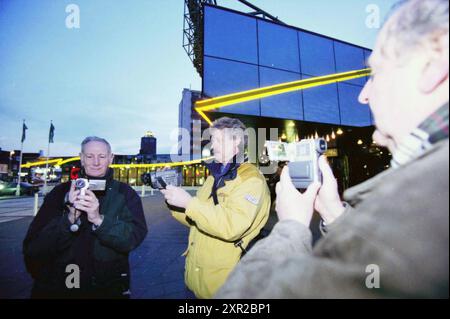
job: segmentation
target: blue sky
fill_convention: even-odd
[[[170,140],[170,132],[178,127],[178,108],[183,88],[201,89],[201,80],[182,47],[184,0],[132,0],[128,1],[110,0],[34,0],[0,0],[0,148],[4,150],[19,149],[20,143],[22,119],[26,119],[28,128],[24,150],[31,153],[46,149],[51,119],[56,127],[54,143],[51,147],[51,156],[66,156],[78,154],[80,141],[84,136],[95,135],[105,137],[111,142],[114,152],[120,154],[136,154],[139,150],[140,137],[148,130],[153,131],[158,139],[158,153],[169,153],[174,142]],[[379,6],[383,18],[396,0],[317,0],[313,1],[297,0],[253,0],[252,2],[289,24],[366,47],[372,48],[378,30],[366,28],[367,5],[374,4]],[[80,29],[66,29],[66,6],[72,3],[80,7]],[[219,5],[244,11],[249,10],[233,0],[218,0]]]

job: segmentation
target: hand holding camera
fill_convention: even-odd
[[[76,199],[79,195],[80,194],[80,190],[76,189],[75,180],[72,180],[70,190],[67,197],[66,198],[66,204],[69,208],[69,212],[68,217],[71,224],[75,224],[75,223],[78,219],[81,213],[74,208],[74,203]]]
[[[106,181],[102,180],[89,180],[80,178],[72,182],[71,188],[69,193],[68,200],[71,205],[69,215],[68,217],[72,224],[71,231],[77,232],[81,223],[79,217],[83,211],[87,214],[88,221],[97,226],[101,225],[102,219],[99,210],[99,202],[93,191],[105,191]]]
[[[336,180],[324,154],[327,149],[326,141],[322,139],[317,139],[313,140],[309,139],[294,143],[283,143],[271,141],[265,142],[270,160],[289,161],[288,167],[284,168],[279,182],[276,187],[277,198],[276,203],[276,209],[280,220],[287,219],[293,219],[298,221],[307,226],[309,226],[314,209],[319,212],[325,223],[329,225],[338,217],[342,214],[345,209],[340,199]],[[297,189],[306,189],[305,193],[300,193]]]
[[[187,208],[187,207],[192,199],[192,197],[188,192],[183,189],[182,188],[169,185],[166,189],[161,190],[161,192],[164,196],[168,204],[179,208]]]
[[[292,181],[290,175],[290,166],[285,166],[280,177],[280,181],[276,186],[276,192],[277,196],[276,201],[276,210],[280,221],[285,220],[295,220],[308,227],[309,227],[314,209],[314,203],[318,191],[321,186],[319,182],[315,182],[309,185],[307,189],[304,193],[300,193]]]
[[[80,194],[75,201],[74,204],[75,209],[82,211],[86,213],[89,221],[90,222],[96,225],[100,222],[101,219],[99,211],[99,202],[96,196],[90,189],[85,190],[85,195]]]
[[[178,186],[179,175],[177,170],[171,169],[166,169],[157,171],[146,173],[141,176],[142,181],[145,185],[149,185],[154,189],[162,190],[167,188],[167,186]]]
[[[296,220],[308,227],[310,223],[314,209],[319,213],[326,224],[329,225],[341,215],[345,209],[338,192],[337,182],[329,165],[325,156],[321,155],[316,163],[321,173],[321,185],[318,181],[311,183],[304,193],[300,193],[291,178],[292,174],[290,166],[284,168],[279,182],[276,187],[277,198],[276,201],[276,210],[280,220],[289,219]]]
[[[325,156],[321,156],[319,159],[319,167],[322,173],[323,179],[322,185],[319,192],[315,202],[314,208],[320,214],[326,225],[330,224],[342,214],[345,209],[344,205],[343,205],[339,195],[337,182],[329,165]]]

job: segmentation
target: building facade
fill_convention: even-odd
[[[202,20],[199,26],[203,38],[200,42],[202,49],[196,60],[202,59],[201,68],[195,65],[202,77],[202,91],[198,92],[184,89],[180,106],[180,127],[190,133],[190,151],[182,151],[192,159],[201,157],[207,142],[200,139],[203,133],[209,126],[196,111],[196,101],[263,88],[285,83],[367,69],[366,61],[372,50],[312,32],[214,5],[204,4],[202,8]],[[339,182],[339,187],[342,191],[375,175],[389,166],[390,155],[388,151],[374,144],[372,140],[373,120],[369,107],[358,102],[358,96],[367,80],[366,75],[351,80],[339,81],[315,87],[267,97],[210,110],[207,115],[211,121],[223,116],[237,117],[256,132],[256,145],[250,145],[248,155],[259,166],[267,165],[259,161],[264,152],[264,140],[276,140],[286,142],[293,142],[308,138],[322,137],[327,139],[329,150],[327,154]],[[203,171],[192,167],[193,176],[197,176],[195,185],[204,180]],[[277,135],[270,134],[275,129]]]

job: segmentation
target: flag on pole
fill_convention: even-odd
[[[22,135],[21,142],[23,143],[25,141],[26,137],[26,131],[28,128],[25,123],[25,121],[23,122]]]
[[[55,128],[53,124],[51,123],[49,134],[49,143],[54,143],[54,134]]]

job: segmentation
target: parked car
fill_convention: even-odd
[[[17,187],[17,182],[14,182],[10,183],[0,183],[0,196],[15,195]],[[39,192],[39,186],[36,186],[25,182],[21,182],[20,185],[20,195],[33,195],[37,192]]]

